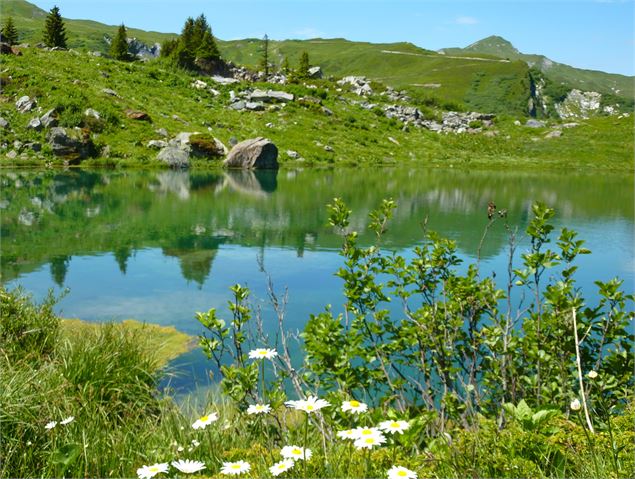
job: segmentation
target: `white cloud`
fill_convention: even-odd
[[[468,16],[460,16],[455,19],[455,23],[461,25],[473,25],[478,23],[478,21],[476,18]]]
[[[323,37],[324,33],[317,29],[313,27],[305,27],[296,30],[292,32],[292,35],[302,38],[312,38]]]

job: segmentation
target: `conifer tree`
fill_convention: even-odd
[[[58,6],[54,6],[49,13],[46,19],[43,35],[44,43],[49,47],[56,47],[67,48],[67,40],[64,23],[60,14]]]
[[[175,49],[174,54],[176,59],[176,63],[181,67],[187,69],[194,69],[195,65],[196,51],[197,53],[198,46],[195,42],[196,33],[195,32],[195,26],[193,18],[188,17],[180,34],[178,47]]]
[[[121,24],[116,35],[111,44],[110,51],[111,56],[115,59],[124,61],[130,59],[128,51],[128,46],[126,29],[124,25],[125,24]]]
[[[269,37],[265,34],[263,38],[262,47],[262,55],[260,63],[260,68],[264,71],[265,79],[269,77],[269,51],[268,53],[269,45]]]
[[[217,46],[214,38],[210,30],[204,32],[204,34],[200,45],[197,51],[196,58],[205,61],[215,61],[220,59],[220,53]]]
[[[305,79],[309,77],[309,70],[310,66],[308,53],[305,50],[301,55],[298,69],[297,74],[298,78]]]
[[[11,45],[15,45],[18,40],[18,32],[13,22],[12,17],[7,17],[4,25],[0,33],[3,42],[5,42]]]

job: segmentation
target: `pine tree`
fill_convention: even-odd
[[[206,31],[203,36],[201,43],[197,51],[197,58],[206,61],[214,61],[220,59],[220,53],[217,46],[214,38],[211,31]]]
[[[58,6],[54,6],[49,13],[46,19],[43,35],[44,43],[49,47],[54,47],[67,48],[67,40],[64,23],[60,14]]]
[[[121,24],[116,35],[111,44],[110,51],[111,56],[115,59],[124,61],[130,59],[128,51],[128,46],[126,29],[124,25],[125,24]]]
[[[265,79],[269,77],[269,51],[268,53],[269,45],[269,37],[265,34],[263,38],[262,47],[262,55],[260,63],[260,68],[264,71]]]
[[[305,50],[301,55],[298,69],[297,73],[297,77],[301,79],[305,79],[309,77],[309,70],[310,66],[308,53]]]
[[[6,21],[0,33],[3,42],[5,42],[11,45],[15,45],[18,40],[18,33],[13,21],[12,17],[7,17]]]
[[[185,23],[180,37],[179,38],[179,44],[174,53],[176,59],[176,63],[181,67],[187,69],[195,69],[195,60],[198,46],[195,42],[195,37],[196,37],[194,20],[190,17],[188,17]]]

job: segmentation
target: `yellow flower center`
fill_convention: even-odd
[[[267,352],[265,351],[260,351],[257,353],[261,356],[266,356]]]
[[[201,422],[205,422],[208,421],[209,417],[208,415],[201,417],[200,420]]]
[[[308,405],[307,404],[306,408],[309,412],[310,411],[314,409],[314,406],[312,405]]]
[[[364,430],[363,430],[361,434],[364,435],[371,435],[373,432],[370,430],[366,429]]]
[[[231,467],[231,469],[240,469],[241,467],[241,465],[239,464],[232,464]]]
[[[292,454],[299,455],[303,452],[300,449],[296,448],[295,448],[292,450]]]
[[[149,468],[149,471],[152,472],[158,472],[159,470],[159,468],[155,466],[153,466]]]
[[[350,402],[350,406],[355,408],[360,406],[360,403],[357,401],[353,400],[351,401]]]
[[[400,426],[401,425],[397,422],[392,422],[391,425],[392,428],[399,428]]]
[[[397,473],[398,476],[402,477],[406,477],[407,475],[406,471],[401,470],[400,469]]]
[[[366,444],[373,444],[375,441],[376,440],[372,437],[368,437],[370,438],[366,438],[365,441]]]
[[[285,464],[279,464],[278,467],[279,470],[284,470],[286,466]]]

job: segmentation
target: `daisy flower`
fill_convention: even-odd
[[[48,422],[45,426],[45,429],[50,430],[57,426],[57,421],[50,421],[52,422]]]
[[[273,349],[265,348],[260,348],[249,351],[249,359],[272,359],[279,354]]]
[[[330,403],[323,399],[319,399],[314,396],[310,396],[305,400],[292,400],[285,402],[285,406],[286,405],[295,409],[304,411],[310,414],[317,411],[322,408],[330,405]]]
[[[349,401],[345,401],[342,403],[341,410],[345,412],[349,411],[355,414],[359,414],[368,410],[368,406],[364,403],[354,400]]]
[[[194,439],[191,442],[192,446],[194,447],[198,447],[200,444],[200,442],[198,440]]]
[[[381,429],[374,427],[357,427],[353,432],[351,436],[354,439],[358,439],[370,436],[383,435]]]
[[[410,470],[404,467],[395,465],[390,468],[387,472],[388,479],[417,479],[417,475],[416,472]]]
[[[398,420],[390,420],[388,421],[384,421],[380,423],[379,428],[387,433],[393,434],[397,433],[401,434],[410,427],[408,421]]]
[[[592,370],[588,372],[587,377],[590,379],[594,379],[598,377],[598,373],[596,371]]]
[[[271,409],[270,405],[266,404],[256,404],[254,405],[250,405],[247,410],[247,414],[253,415],[254,414],[265,414],[270,413]]]
[[[281,455],[286,459],[301,460],[309,460],[312,455],[312,450],[297,446],[284,446],[281,451]]]
[[[337,432],[337,437],[338,437],[342,439],[357,439],[356,432],[353,428],[348,430],[342,430]]]
[[[381,445],[386,442],[386,438],[383,434],[379,433],[380,434],[369,435],[361,437],[355,440],[354,445],[357,449],[371,449],[375,446]]]
[[[250,464],[247,462],[241,460],[236,462],[223,462],[223,466],[220,472],[221,474],[230,475],[237,475],[246,472],[248,472],[251,468]]]
[[[287,471],[293,467],[295,463],[292,459],[285,459],[268,468],[273,476],[277,476]]]
[[[73,421],[75,418],[74,416],[70,416],[60,421],[61,426],[62,425],[66,425]]]
[[[578,399],[574,399],[570,404],[570,409],[573,411],[579,411],[581,408],[581,404],[579,400]]]
[[[183,473],[189,474],[197,472],[206,468],[203,462],[198,461],[186,460],[178,460],[171,463],[173,467],[174,467]]]
[[[209,414],[201,417],[192,424],[192,428],[195,429],[205,429],[206,426],[218,420],[218,416],[217,413],[211,413]]]
[[[137,469],[137,475],[139,479],[149,479],[160,473],[164,473],[168,471],[169,466],[168,463],[157,463],[149,466],[145,465]]]

